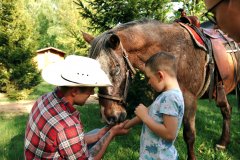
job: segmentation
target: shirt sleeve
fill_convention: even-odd
[[[88,154],[87,145],[84,140],[84,133],[83,133],[81,128],[80,125],[76,124],[76,125],[71,126],[63,129],[63,130],[58,133],[58,140],[59,152],[61,156],[67,159],[79,159],[83,160],[88,159]]]
[[[180,105],[179,102],[180,102],[178,96],[173,94],[174,95],[164,95],[160,101],[160,113],[168,115],[177,117],[179,114]]]

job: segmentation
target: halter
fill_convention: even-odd
[[[120,44],[122,50],[122,54],[124,61],[126,64],[127,68],[126,75],[126,79],[124,89],[123,95],[122,97],[118,96],[102,94],[98,93],[98,97],[99,97],[110,100],[114,101],[118,101],[116,102],[120,104],[126,105],[126,101],[129,85],[130,81],[136,73],[136,71],[132,65],[128,58],[128,55],[126,51],[123,47],[121,43]],[[131,77],[130,75],[131,73]]]

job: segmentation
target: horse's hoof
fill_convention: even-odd
[[[216,149],[219,150],[225,150],[226,148],[226,146],[218,144],[216,144]]]

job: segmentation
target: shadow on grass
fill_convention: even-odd
[[[195,152],[198,160],[205,160],[214,159],[223,160],[227,159],[236,160],[240,159],[240,152],[238,152],[240,149],[240,133],[239,129],[240,119],[240,112],[237,110],[235,98],[231,97],[229,99],[230,103],[233,107],[231,131],[231,142],[228,147],[225,151],[215,151],[215,145],[220,137],[222,128],[222,116],[219,108],[215,106],[215,102],[210,102],[210,104],[208,100],[200,100],[198,103],[198,109],[196,117],[196,131]],[[29,115],[14,116],[6,117],[0,114],[0,159],[15,160],[19,159],[23,159],[24,136],[26,124]],[[118,136],[113,140],[108,148],[103,160],[118,160],[122,159],[127,160],[135,160],[139,158],[139,145],[140,141],[141,125],[140,125],[133,128],[128,135],[122,136]],[[98,105],[94,104],[91,104],[76,108],[81,112],[80,116],[84,126],[85,132],[87,132],[93,129],[103,127],[105,124],[101,121],[100,110]],[[183,139],[182,128],[177,138],[176,145],[181,160],[187,158],[187,154],[186,145]]]
[[[128,135],[121,136],[117,136],[110,144],[104,157],[103,160],[122,160],[120,159],[129,160],[135,160],[139,158],[139,144],[140,142],[139,137],[141,130],[141,125],[140,125],[133,128]],[[98,128],[105,126],[105,124],[101,120],[100,110],[98,105],[94,104],[90,104],[82,107],[78,107],[79,112],[80,110],[81,115],[80,115],[86,132],[87,132],[93,129]]]
[[[197,159],[202,160],[228,160],[240,160],[240,152],[236,152],[240,150],[240,133],[239,128],[240,120],[239,111],[237,110],[236,103],[234,96],[230,96],[228,99],[230,104],[233,108],[232,116],[231,121],[231,142],[225,151],[216,150],[215,146],[219,139],[221,135],[222,127],[222,117],[220,109],[216,106],[214,101],[209,102],[208,100],[198,100],[198,108],[196,118],[196,138],[194,146]],[[121,159],[130,160],[134,160],[139,158],[139,145],[140,141],[141,125],[140,125],[133,128],[129,135],[116,137],[114,141],[112,141],[110,145],[104,158],[104,160],[116,160]],[[177,149],[181,160],[187,159],[187,150],[186,145],[183,139],[182,127],[178,136],[175,145]]]
[[[239,117],[240,113],[236,105],[236,100],[234,96],[229,96],[228,98],[229,102],[232,107],[233,111],[232,110],[231,125],[230,131],[231,137],[231,141],[229,145],[226,150],[222,151],[218,150],[215,149],[215,146],[218,142],[220,138],[222,130],[222,126],[223,120],[220,108],[216,107],[215,102],[213,101],[209,102],[209,100],[204,100],[198,101],[198,108],[196,116],[196,135],[195,148],[195,152],[199,160],[200,159],[207,159],[205,158],[214,159],[240,159],[240,153],[235,151],[240,150],[239,140],[240,134],[239,129],[240,119]]]
[[[7,159],[11,160],[15,159],[13,160],[23,160],[24,158],[24,149],[23,151],[24,147],[24,133],[21,133],[13,137],[10,141],[10,142],[7,147],[9,152],[8,151],[7,158]]]
[[[223,160],[227,159],[236,160],[240,160],[240,151],[239,153],[240,147],[239,141],[240,133],[239,128],[240,120],[239,116],[240,112],[237,110],[236,103],[234,96],[230,96],[229,99],[230,104],[233,108],[231,123],[231,142],[228,147],[225,151],[221,151],[215,150],[215,146],[221,135],[222,127],[222,117],[220,109],[216,106],[214,101],[209,102],[208,100],[198,100],[198,109],[196,115],[196,132],[195,151],[197,159],[204,160],[214,159]],[[117,160],[121,159],[128,160],[135,160],[139,158],[139,145],[140,141],[141,125],[135,127],[131,130],[130,134],[123,136],[119,136],[114,139],[109,146],[103,160]],[[95,105],[89,107],[80,109],[81,112],[84,112],[85,116],[82,120],[87,125],[83,126],[89,130],[90,130],[103,125],[99,119],[100,117],[99,108]],[[182,127],[176,141],[176,147],[178,151],[180,156],[180,160],[187,159],[187,152],[186,145],[183,139]]]
[[[12,160],[20,160],[24,159],[23,154],[24,140],[24,136],[25,132],[26,122],[28,118],[28,115],[23,115],[11,116],[1,115],[0,118],[1,124],[1,129],[3,133],[1,135],[1,139],[5,139],[5,143],[2,144],[4,149],[0,149],[0,154],[3,159]],[[2,129],[2,125],[4,125],[3,127]]]

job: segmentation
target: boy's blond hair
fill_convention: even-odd
[[[155,73],[155,72],[159,71],[163,71],[167,72],[170,76],[176,77],[177,73],[177,67],[176,60],[175,56],[174,56],[167,52],[163,52],[163,51],[155,54],[148,59],[145,64],[146,67],[149,67],[150,70]]]

